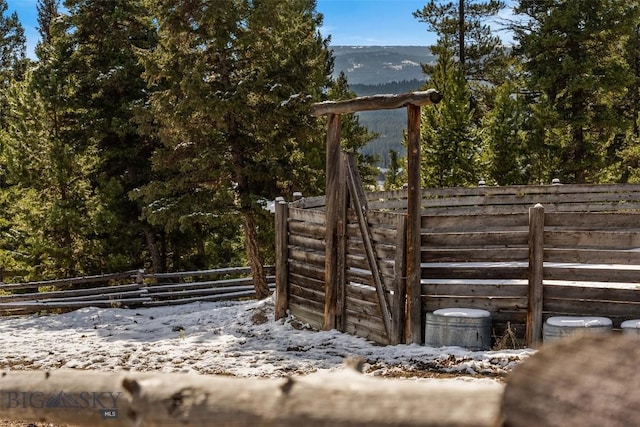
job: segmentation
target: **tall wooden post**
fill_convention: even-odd
[[[421,214],[420,154],[420,106],[409,104],[407,108],[408,119],[407,142],[407,160],[408,190],[407,213],[408,217],[407,230],[407,281],[406,285],[407,299],[407,343],[423,343],[422,325],[421,294]]]
[[[288,298],[289,291],[288,286],[288,205],[283,199],[276,200],[275,209],[275,240],[276,260],[275,273],[276,277],[275,302],[275,319],[277,320],[285,316],[289,305]]]
[[[543,300],[543,268],[544,246],[544,207],[539,203],[529,209],[529,266],[528,289],[528,303],[526,325],[526,345],[531,348],[538,347],[541,343]]]
[[[336,328],[336,314],[338,275],[338,234],[340,217],[339,198],[341,184],[340,180],[342,165],[340,153],[340,129],[341,125],[340,114],[330,113],[328,117],[328,124],[326,154],[326,202],[325,279],[325,300],[323,324],[323,329],[328,330]]]

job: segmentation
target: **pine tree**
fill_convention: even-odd
[[[390,150],[389,156],[390,160],[388,169],[385,175],[384,189],[387,191],[393,191],[400,190],[406,180],[403,175],[404,175],[401,165],[401,160],[398,154],[395,150]]]
[[[638,17],[638,7],[623,0],[574,0],[570,1],[550,0],[543,2],[521,0],[515,11],[524,16],[524,25],[514,27],[516,39],[520,44],[517,53],[524,57],[525,71],[529,74],[529,89],[543,93],[557,118],[556,134],[568,133],[569,137],[559,153],[561,181],[579,183],[599,180],[601,171],[608,165],[607,152],[615,141],[615,136],[628,127],[618,108],[626,89],[632,82],[632,76],[624,57],[625,42],[633,33]]]
[[[32,268],[35,277],[66,277],[89,273],[88,267],[96,262],[94,249],[91,244],[92,226],[91,207],[94,202],[89,176],[96,159],[95,153],[84,150],[56,134],[47,103],[39,95],[32,73],[28,71],[23,81],[16,81],[9,87],[7,100],[11,108],[11,125],[3,133],[3,139],[6,143],[7,172],[17,192],[11,211],[14,215],[11,228],[22,236],[21,253]]]
[[[24,34],[24,29],[19,20],[17,13],[13,12],[11,15],[7,16],[8,6],[6,0],[0,0],[0,92],[7,89],[13,79],[19,79],[23,76],[27,66],[26,53],[26,38]],[[6,107],[2,106],[0,118],[4,117]]]
[[[322,19],[315,11],[315,2],[310,0],[254,1],[219,0],[213,8],[206,0],[173,1],[147,0],[146,4],[159,28],[159,43],[157,48],[142,54],[146,74],[155,91],[151,100],[151,112],[160,127],[158,134],[164,146],[154,153],[155,173],[170,179],[152,183],[141,189],[141,197],[148,202],[147,211],[151,216],[159,213],[157,207],[178,200],[188,192],[210,195],[200,206],[202,216],[221,218],[235,212],[242,225],[247,255],[258,297],[265,297],[269,292],[264,275],[259,230],[272,222],[262,205],[263,201],[298,190],[308,194],[316,192],[323,179],[321,170],[309,167],[308,156],[318,159],[317,128],[308,113],[310,102],[320,99],[332,67],[327,42],[317,32]],[[172,199],[163,198],[168,192]]]
[[[7,270],[25,270],[28,263],[20,249],[26,237],[14,226],[16,222],[15,211],[16,204],[20,199],[20,191],[8,171],[7,143],[4,133],[11,127],[10,118],[11,110],[9,105],[8,92],[12,82],[23,78],[27,66],[24,30],[15,12],[7,16],[8,6],[6,0],[0,0],[0,276]]]
[[[494,100],[494,108],[484,115],[481,122],[483,143],[481,175],[486,182],[499,185],[528,184],[532,174],[531,159],[532,154],[526,144],[526,138],[525,125],[528,115],[526,108],[525,96],[521,93],[522,83],[521,73],[517,72],[517,64],[511,66],[514,70],[502,85],[491,88],[489,92]]]
[[[454,61],[452,50],[443,50],[439,57],[434,74],[426,85],[439,91],[443,96],[443,100],[435,107],[422,110],[421,137],[422,141],[422,185],[426,187],[442,187],[475,185],[477,181],[477,166],[480,144],[473,118],[474,110],[471,104],[470,90],[462,72]]]
[[[502,81],[503,77],[502,69],[506,58],[506,52],[501,40],[486,22],[491,18],[497,15],[505,6],[505,2],[501,0],[461,0],[445,2],[430,0],[422,9],[414,12],[414,17],[427,24],[427,29],[438,36],[438,40],[435,45],[430,46],[431,51],[435,56],[446,55],[448,50],[453,50],[453,54],[458,60],[468,81],[498,83]],[[431,75],[435,72],[435,65],[424,64],[423,69],[426,74]]]
[[[42,45],[38,52],[44,62],[38,74],[45,99],[50,102],[52,111],[67,109],[68,123],[61,137],[70,144],[76,144],[84,150],[94,150],[99,156],[91,177],[93,190],[99,199],[99,208],[95,213],[94,229],[95,243],[103,254],[100,264],[91,268],[102,270],[120,270],[142,266],[147,259],[141,258],[146,249],[157,263],[157,234],[151,225],[140,220],[141,206],[128,198],[129,192],[148,182],[151,173],[150,156],[156,144],[155,139],[139,132],[135,111],[145,105],[148,94],[135,50],[154,47],[156,40],[155,29],[140,1],[120,0],[65,0],[66,13],[57,17],[55,34],[43,26],[51,22],[52,2],[42,3],[41,18]],[[60,87],[68,84],[69,97],[61,98],[55,91],[44,93],[51,88]]]
[[[37,4],[38,22],[38,30],[40,37],[39,45],[48,45],[51,41],[51,30],[53,21],[59,13],[60,0],[38,0]]]
[[[625,117],[628,127],[625,132],[620,132],[615,138],[614,142],[608,149],[608,158],[614,160],[609,162],[609,174],[612,180],[620,182],[640,182],[640,24],[639,22],[625,44],[625,60],[633,77],[632,82],[628,85],[620,106],[620,110]]]

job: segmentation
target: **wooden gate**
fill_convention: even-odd
[[[282,317],[289,306],[289,296],[295,298],[297,292],[305,294],[307,300],[324,307],[322,319],[316,319],[316,326],[354,333],[382,343],[421,342],[420,323],[411,320],[421,318],[420,221],[420,106],[439,103],[441,95],[434,90],[399,95],[377,95],[344,101],[332,101],[314,104],[310,113],[315,116],[327,115],[328,121],[326,160],[326,210],[320,215],[289,218],[293,210],[278,206],[275,221],[285,229],[301,218],[316,222],[309,226],[308,239],[323,239],[324,254],[302,251],[293,255],[293,266],[288,260],[289,237],[279,232],[276,241],[277,260],[276,271],[277,293],[276,317]],[[382,220],[376,217],[386,213],[369,211],[354,155],[342,151],[340,147],[341,114],[406,107],[408,115],[408,141],[407,145],[408,175],[408,197],[406,213],[390,213]],[[314,281],[290,285],[289,268],[304,268],[307,277],[315,277]],[[324,275],[318,274],[321,261],[324,265]],[[322,280],[323,290],[318,286]],[[384,224],[395,224],[391,228]]]

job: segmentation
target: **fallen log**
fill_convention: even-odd
[[[630,337],[622,334],[594,334],[562,339],[556,343],[543,345],[542,349],[515,369],[508,377],[502,404],[503,427],[535,426],[539,427],[562,426],[601,427],[636,426],[640,425],[640,351],[637,336]]]
[[[47,372],[7,371],[0,373],[0,419],[27,420],[85,426],[129,426],[146,427],[186,425],[195,426],[368,426],[493,426],[497,417],[503,387],[496,383],[475,383],[470,385],[459,381],[445,380],[428,382],[402,379],[387,380],[368,377],[348,368],[341,371],[286,378],[257,379],[187,374],[121,372],[117,373],[58,370]]]

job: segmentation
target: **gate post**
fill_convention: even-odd
[[[342,184],[340,181],[342,165],[340,153],[340,133],[341,125],[340,114],[330,113],[328,117],[328,123],[326,149],[326,198],[325,245],[325,300],[323,324],[323,330],[335,329],[336,325],[336,317],[338,282],[338,230],[341,228],[339,222],[344,220],[340,218],[339,199],[340,188]]]
[[[407,213],[408,217],[407,230],[407,281],[406,285],[407,299],[407,336],[405,342],[410,343],[422,343],[424,337],[422,324],[421,289],[421,196],[420,169],[420,105],[407,104],[408,123],[407,130],[407,172],[408,176]]]

